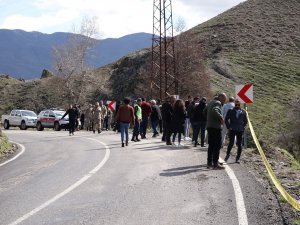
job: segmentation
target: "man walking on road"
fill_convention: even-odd
[[[222,142],[222,126],[224,123],[224,119],[222,115],[222,106],[226,100],[227,97],[225,93],[221,93],[214,99],[208,104],[203,113],[207,116],[207,122],[208,142],[209,146],[208,147],[207,168],[219,169],[223,169],[225,168],[221,165],[220,165],[218,161]]]
[[[234,144],[234,143],[235,138],[236,136],[238,149],[236,159],[236,163],[239,163],[240,155],[241,157],[242,147],[242,140],[244,131],[247,124],[247,118],[245,110],[240,107],[240,101],[236,99],[235,103],[235,107],[227,112],[227,114],[225,118],[225,122],[226,126],[229,131],[229,142],[225,159],[226,163],[229,158],[231,150]]]
[[[79,115],[77,110],[71,103],[69,107],[69,108],[66,112],[62,117],[61,120],[67,115],[69,115],[69,136],[74,135],[75,127],[77,119],[78,121]]]

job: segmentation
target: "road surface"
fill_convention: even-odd
[[[226,166],[226,170],[212,170],[206,168],[206,148],[193,148],[189,142],[185,142],[185,147],[166,146],[159,138],[150,138],[137,143],[130,142],[128,147],[121,148],[119,134],[112,132],[103,132],[99,135],[84,131],[76,132],[74,136],[69,136],[67,131],[54,132],[54,131],[9,130],[4,132],[10,140],[20,144],[18,157],[4,165],[0,161],[0,225],[7,225],[107,225],[223,225],[256,225],[275,225],[283,224],[275,199],[242,164],[233,163],[233,157]],[[223,151],[220,156],[225,156]]]

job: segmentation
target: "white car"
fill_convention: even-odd
[[[4,129],[8,129],[11,127],[20,127],[21,130],[25,130],[29,127],[36,127],[37,116],[35,112],[28,110],[23,110],[15,109],[17,110],[12,110],[10,114],[8,115],[2,115],[1,120],[2,123],[4,127]]]
[[[66,112],[62,109],[50,108],[52,109],[47,109],[40,112],[37,119],[36,126],[38,131],[41,131],[45,129],[43,128],[52,128],[56,131],[58,131],[62,129],[63,128],[68,129],[69,124],[69,120],[68,115],[63,119],[61,119],[62,117],[65,113]]]

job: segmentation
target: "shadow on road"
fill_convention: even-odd
[[[158,175],[163,176],[169,177],[174,176],[179,176],[188,174],[193,173],[200,171],[208,171],[211,169],[207,169],[206,164],[204,164],[202,165],[191,166],[185,167],[180,167],[164,170],[165,171],[161,173]]]

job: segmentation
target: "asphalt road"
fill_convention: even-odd
[[[187,141],[185,147],[176,147],[163,145],[159,138],[151,138],[135,143],[131,142],[128,147],[121,148],[119,133],[103,132],[99,135],[84,131],[76,132],[74,136],[69,136],[66,131],[55,132],[51,131],[30,131],[10,130],[5,132],[9,139],[20,144],[19,157],[8,163],[0,166],[0,225],[103,225],[197,225],[248,225],[275,225],[283,224],[275,197],[241,164],[231,163],[234,157],[230,158],[226,170],[219,171],[206,169],[206,148],[191,147]],[[23,154],[21,146],[25,146]]]

